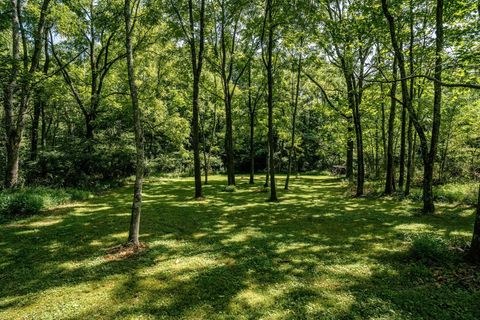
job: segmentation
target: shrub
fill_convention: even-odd
[[[409,257],[414,260],[428,264],[435,264],[448,262],[453,259],[453,254],[451,250],[448,242],[442,238],[438,236],[430,234],[418,234],[411,237],[411,244],[409,252]]]
[[[40,195],[29,193],[18,193],[10,196],[7,204],[5,210],[7,215],[30,215],[39,213],[44,207],[44,198]]]
[[[26,188],[14,190],[7,190],[0,193],[0,214],[7,215],[31,215],[39,213],[41,210],[62,204],[71,199],[72,196],[63,189],[54,189],[42,187],[37,187],[33,188]]]

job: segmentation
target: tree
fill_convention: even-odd
[[[134,1],[134,18],[132,19],[131,0],[125,0],[124,8],[125,30],[125,41],[128,79],[130,91],[130,95],[133,112],[134,124],[136,159],[136,170],[134,188],[134,192],[128,242],[136,246],[139,246],[139,234],[142,199],[142,189],[143,185],[145,161],[144,160],[144,139],[142,117],[142,113],[138,99],[138,91],[136,83],[132,42],[132,35],[134,30],[135,18],[138,7]]]
[[[292,120],[291,127],[291,144],[288,156],[287,174],[285,182],[285,186],[284,189],[287,190],[289,189],[289,181],[291,173],[292,159],[295,154],[295,143],[296,123],[298,103],[300,91],[300,82],[302,66],[302,53],[299,51],[298,56],[296,82],[294,98],[292,102],[293,106]],[[300,49],[303,45],[303,39],[301,36],[300,41]]]
[[[390,195],[395,189],[394,166],[394,156],[393,152],[394,144],[394,123],[396,112],[396,100],[397,82],[393,82],[391,86],[390,95],[390,99],[391,103],[388,124],[388,131],[387,154],[386,179],[385,186],[385,194]],[[392,72],[394,81],[397,77],[397,60],[395,57],[394,59]]]
[[[116,51],[117,39],[119,26],[117,12],[111,7],[107,8],[103,7],[105,3],[90,0],[87,5],[83,6],[80,2],[76,3],[66,2],[70,9],[75,15],[79,24],[84,24],[86,30],[74,30],[73,34],[67,34],[68,37],[72,39],[75,45],[67,43],[63,45],[76,47],[79,42],[80,51],[77,55],[87,54],[88,62],[85,62],[88,72],[81,77],[76,77],[70,71],[68,67],[61,67],[64,63],[60,54],[55,48],[60,44],[54,45],[54,37],[62,37],[62,34],[56,35],[51,35],[51,43],[52,53],[62,73],[63,78],[68,87],[84,118],[85,128],[85,137],[87,144],[86,151],[91,153],[99,114],[102,113],[102,100],[104,97],[104,91],[106,79],[112,68],[116,63],[125,57],[125,53]],[[87,84],[88,90],[82,87]],[[87,172],[89,164],[85,164]],[[82,92],[88,92],[88,94],[82,94]]]
[[[275,26],[276,26],[273,20],[274,0],[266,0],[265,7],[265,11],[262,34],[262,57],[267,75],[267,98],[268,120],[268,153],[270,188],[270,196],[269,201],[278,201],[276,192],[275,169],[275,148],[274,137],[273,114],[274,103],[273,98],[274,90],[273,63],[273,52],[275,44],[274,36]],[[264,38],[266,32],[268,33],[266,43]]]
[[[433,175],[434,163],[439,135],[441,110],[441,99],[442,91],[441,86],[443,41],[443,0],[437,0],[436,9],[435,67],[434,76],[434,89],[433,120],[430,147],[428,145],[425,126],[422,123],[416,112],[413,108],[410,97],[406,71],[404,55],[399,45],[395,28],[395,22],[394,18],[390,12],[387,4],[387,0],[382,0],[382,9],[389,26],[391,42],[396,57],[398,61],[400,73],[402,90],[403,102],[408,111],[416,130],[420,140],[424,168],[423,191],[423,212],[427,214],[435,212],[433,197]]]
[[[33,27],[34,31],[32,37],[27,37],[25,29],[23,3],[19,0],[10,0],[11,18],[11,36],[12,50],[10,58],[11,66],[7,80],[3,86],[3,96],[4,116],[6,136],[6,152],[7,160],[5,180],[5,186],[10,188],[18,186],[20,154],[20,150],[25,126],[25,121],[31,93],[35,86],[34,77],[38,67],[44,40],[44,31],[46,18],[48,11],[50,0],[43,0],[40,10],[40,14],[36,22]],[[33,54],[29,54],[28,41],[33,42]]]
[[[200,0],[200,7],[199,11],[198,22],[195,22],[195,18],[193,0],[188,0],[188,26],[185,25],[180,12],[172,0],[171,3],[176,14],[185,37],[190,47],[191,65],[193,77],[192,110],[192,144],[194,156],[195,197],[197,199],[203,198],[202,186],[200,150],[199,107],[200,85],[203,64],[205,41],[205,0]]]
[[[249,183],[254,185],[255,163],[254,136],[255,126],[256,113],[260,100],[263,96],[264,92],[264,83],[259,84],[256,91],[254,97],[252,94],[252,66],[253,62],[251,61],[248,67],[248,94],[247,103],[249,118],[249,146],[250,166],[250,170]]]

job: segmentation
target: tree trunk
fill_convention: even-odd
[[[406,142],[406,125],[407,117],[406,110],[405,106],[402,106],[401,123],[401,135],[400,148],[399,169],[399,173],[398,184],[399,190],[403,190],[404,185],[405,169],[405,164]]]
[[[41,110],[43,101],[41,101],[40,92],[37,91],[35,95],[35,99],[33,109],[33,115],[31,128],[30,141],[30,160],[34,162],[37,158],[38,150],[38,135]]]
[[[441,101],[441,93],[440,78],[436,77],[441,75],[441,58],[440,54],[443,47],[443,28],[442,24],[443,16],[443,0],[437,0],[436,25],[437,23],[436,34],[436,47],[435,78],[440,81],[435,81],[434,117],[432,132],[432,144],[433,150],[429,151],[425,130],[421,124],[418,116],[412,105],[412,101],[410,97],[405,66],[404,55],[398,43],[394,19],[388,9],[387,0],[382,0],[382,10],[388,22],[391,40],[395,55],[397,57],[400,73],[402,93],[403,101],[409,113],[411,119],[419,137],[423,160],[425,168],[424,167],[423,200],[424,204],[423,213],[434,213],[432,184],[433,174],[433,160],[432,155],[435,156],[436,142],[439,136],[435,132],[437,128],[440,124],[439,109]]]
[[[386,173],[387,167],[387,138],[386,129],[385,122],[386,124],[385,108],[383,85],[381,84],[380,83],[382,95],[381,108],[381,113],[382,117],[381,122],[382,138],[383,158],[383,168]]]
[[[295,140],[296,122],[298,103],[300,88],[301,67],[302,63],[302,57],[300,52],[298,60],[296,84],[295,97],[293,108],[292,121],[291,142],[291,146],[289,151],[287,173],[284,190],[289,190],[289,181],[291,173],[292,159],[294,155],[295,151]],[[301,47],[303,44],[303,39],[301,39]]]
[[[128,242],[139,246],[139,234],[142,199],[142,189],[143,185],[145,161],[144,158],[144,138],[142,112],[139,105],[137,90],[137,86],[135,82],[135,78],[133,51],[131,41],[133,30],[131,15],[131,10],[130,0],[125,0],[124,10],[126,31],[126,41],[125,41],[127,56],[127,61],[128,77],[134,122],[136,157],[136,171],[134,187],[134,193],[132,207],[130,227],[129,231]]]
[[[395,188],[394,183],[394,152],[393,148],[394,142],[394,124],[396,113],[396,100],[397,82],[393,82],[390,93],[391,101],[390,111],[388,125],[388,132],[387,155],[386,180],[385,183],[385,194],[390,196]],[[398,59],[394,58],[392,74],[395,81],[397,77],[397,60]]]
[[[441,120],[442,88],[441,82],[442,70],[442,55],[444,42],[443,25],[443,0],[437,0],[436,11],[436,43],[435,56],[436,54],[434,76],[436,80],[434,84],[433,122],[429,155],[424,156],[424,181],[423,185],[424,201],[423,212],[426,214],[432,214],[435,210],[433,195],[433,180],[434,164],[438,142]]]
[[[18,187],[19,179],[19,170],[20,148],[20,144],[21,140],[18,134],[22,134],[22,131],[14,130],[10,130],[7,134],[6,148],[7,154],[6,153],[7,159],[6,169],[5,184],[5,188],[13,188]]]
[[[264,186],[266,189],[269,185],[270,169],[270,160],[269,162],[270,156],[270,145],[267,138],[267,149],[266,166],[266,173]]]
[[[353,181],[353,167],[354,149],[353,132],[354,130],[352,122],[352,119],[350,119],[348,124],[347,131],[347,149],[346,170],[346,178],[352,181]]]
[[[346,70],[344,65],[344,73],[347,86],[348,103],[352,113],[353,119],[353,123],[355,131],[357,152],[357,175],[356,196],[359,197],[364,194],[364,186],[365,176],[364,161],[363,144],[363,140],[361,122],[361,116],[359,110],[359,102],[355,97],[354,87],[352,77],[353,79],[353,74],[347,70]]]
[[[412,176],[414,167],[413,156],[414,149],[413,142],[413,133],[412,122],[410,118],[409,121],[407,132],[407,140],[408,144],[407,157],[407,174],[405,186],[404,195],[407,196],[410,194],[411,182],[413,177]]]
[[[230,90],[228,86],[226,86],[225,93],[226,94],[225,101],[226,130],[225,135],[225,147],[227,159],[227,181],[228,185],[235,185],[234,159],[233,150],[233,137],[231,101],[230,94]]]
[[[85,119],[86,131],[85,136],[88,142],[91,142],[94,138],[94,133],[95,125],[94,123],[95,119],[95,115],[93,114],[87,114],[85,115]]]
[[[274,30],[272,10],[272,0],[267,0],[267,8],[266,13],[268,16],[268,33],[267,56],[267,78],[268,94],[267,98],[268,116],[268,137],[269,149],[270,183],[270,197],[269,201],[277,201],[275,174],[275,169],[274,156],[275,152],[274,139],[273,116],[273,89],[274,85],[273,70],[273,51],[274,41],[273,36]]]
[[[250,184],[254,184],[254,167],[255,163],[254,150],[254,113],[250,112],[249,111],[250,121],[250,144],[249,142],[250,148],[250,175],[249,182]]]
[[[199,22],[198,57],[197,54],[197,50],[194,36],[189,40],[190,46],[192,64],[193,80],[192,111],[192,143],[194,154],[194,167],[195,189],[195,199],[203,198],[202,187],[201,167],[199,141],[199,87],[203,61],[204,41],[205,4],[205,0],[201,0]],[[189,0],[189,11],[190,31],[192,37],[195,32],[193,6],[193,0]]]
[[[11,70],[4,86],[3,93],[4,115],[6,139],[6,155],[7,159],[5,181],[6,188],[15,187],[18,185],[20,150],[29,100],[30,94],[34,86],[32,80],[38,67],[42,49],[44,29],[46,17],[50,0],[43,0],[37,25],[33,27],[33,52],[30,59],[27,53],[28,47],[24,26],[21,22],[23,4],[16,0],[10,0],[11,7],[12,39]],[[23,70],[20,70],[20,38],[22,38],[23,52]],[[20,84],[16,83],[20,72],[22,77]]]
[[[480,263],[480,186],[479,184],[478,196],[474,226],[472,239],[469,254],[471,260],[477,263]]]
[[[30,160],[34,161],[37,159],[38,151],[39,128],[40,122],[40,118],[44,109],[46,103],[46,99],[43,95],[45,90],[43,88],[35,90],[35,96],[33,118],[32,120],[31,137]],[[43,74],[47,75],[48,73],[50,61],[48,50],[48,42],[45,40],[44,47],[45,61],[43,67]],[[44,39],[48,38],[48,28],[45,28]]]
[[[249,147],[250,155],[250,173],[249,184],[254,184],[254,167],[255,163],[254,142],[254,136],[255,114],[255,109],[252,105],[251,82],[251,63],[249,63],[248,70],[248,106],[249,114],[250,134]]]

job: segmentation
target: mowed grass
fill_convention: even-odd
[[[318,319],[480,319],[480,292],[478,287],[470,285],[474,276],[468,274],[441,281],[442,271],[417,264],[407,259],[409,234],[433,233],[446,238],[470,239],[473,220],[473,209],[449,205],[438,205],[438,214],[431,216],[418,216],[418,203],[398,202],[388,198],[370,199],[354,199],[346,192],[347,187],[338,180],[327,176],[306,176],[292,180],[290,192],[283,191],[283,176],[279,180],[279,203],[266,203],[267,194],[260,192],[261,181],[255,186],[247,185],[247,179],[238,177],[237,192],[224,192],[226,177],[211,177],[211,184],[204,187],[205,200],[193,201],[193,180],[189,178],[168,179],[150,178],[145,184],[141,239],[150,246],[147,250],[125,259],[107,254],[108,249],[123,243],[127,236],[132,195],[131,187],[120,188],[94,198],[55,209],[37,216],[1,223],[0,231],[0,319]]]

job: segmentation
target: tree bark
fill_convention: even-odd
[[[267,98],[268,116],[268,133],[269,153],[270,187],[270,196],[269,201],[278,201],[276,192],[275,169],[274,155],[275,153],[274,138],[273,115],[273,91],[274,85],[273,70],[273,66],[274,28],[272,10],[272,0],[266,0],[266,10],[265,14],[267,14],[268,30],[267,57],[266,67],[267,71],[267,89],[268,94]]]
[[[129,231],[128,242],[139,246],[139,234],[142,200],[142,193],[144,174],[145,161],[144,158],[144,143],[143,120],[141,108],[139,106],[137,86],[135,82],[136,79],[134,67],[134,61],[132,45],[133,22],[131,15],[131,7],[130,0],[125,0],[124,10],[126,34],[125,44],[127,55],[127,67],[131,101],[132,105],[134,122],[135,143],[136,153],[136,171],[134,187],[134,193],[132,206],[131,219]]]
[[[353,134],[354,130],[352,122],[352,118],[351,118],[347,121],[349,121],[347,125],[347,145],[346,166],[346,178],[353,181],[354,176],[353,175],[353,165],[354,151],[354,147]]]
[[[270,169],[270,145],[267,137],[267,149],[266,166],[266,173],[264,186],[266,189],[269,185]]]
[[[406,138],[406,127],[407,115],[405,106],[402,106],[401,123],[401,135],[400,148],[399,169],[399,173],[398,184],[399,190],[403,190],[404,186],[405,174],[405,170]]]
[[[472,239],[469,254],[471,260],[477,263],[480,263],[480,186],[479,184],[478,196],[474,226]]]
[[[298,103],[300,88],[300,83],[302,63],[302,57],[300,52],[299,54],[297,68],[297,77],[296,82],[295,97],[293,105],[292,123],[291,138],[291,144],[288,157],[288,163],[286,180],[284,189],[287,190],[289,189],[289,181],[291,173],[292,159],[295,153],[295,145],[296,123],[297,111],[298,107]],[[300,39],[301,43],[300,46],[304,45],[303,44],[303,39]]]
[[[413,141],[413,133],[412,122],[410,118],[409,121],[407,132],[407,140],[408,144],[407,155],[407,173],[404,194],[407,197],[410,193],[411,184],[413,176],[414,164],[413,154],[414,150]]]
[[[382,0],[382,10],[389,24],[390,36],[395,55],[398,60],[401,80],[402,96],[405,97],[404,102],[419,138],[424,166],[423,193],[423,207],[422,211],[426,214],[434,213],[435,208],[433,200],[433,176],[434,160],[437,146],[440,124],[441,92],[442,55],[443,47],[443,0],[437,0],[436,13],[436,46],[435,53],[434,96],[433,120],[430,150],[428,144],[424,128],[420,122],[419,118],[412,106],[412,101],[410,98],[405,66],[404,56],[398,44],[397,36],[395,30],[395,24],[394,19],[388,9],[387,0]]]
[[[394,183],[394,152],[393,148],[394,142],[394,124],[396,113],[396,100],[397,82],[393,82],[390,93],[391,101],[390,111],[388,125],[388,131],[387,154],[386,179],[385,184],[385,194],[390,196],[395,188]],[[392,74],[394,79],[398,78],[397,77],[397,60],[398,59],[394,58]]]
[[[193,78],[192,112],[192,143],[194,154],[194,168],[195,190],[195,199],[203,198],[202,185],[200,153],[199,140],[199,87],[203,62],[204,44],[205,10],[205,0],[201,0],[200,7],[198,45],[198,57],[195,38],[195,32],[193,6],[193,0],[189,0],[189,12],[190,34],[189,40],[191,55]]]
[[[18,186],[20,151],[25,124],[25,120],[31,92],[34,86],[32,80],[38,66],[42,49],[44,29],[46,17],[50,0],[43,0],[40,12],[40,16],[37,24],[34,28],[33,37],[33,52],[30,58],[28,54],[28,48],[26,34],[22,23],[22,4],[17,0],[11,0],[12,22],[12,63],[10,73],[3,89],[4,91],[3,97],[5,129],[6,133],[6,155],[7,159],[5,177],[5,187],[10,188]],[[23,51],[23,70],[21,70],[20,61],[20,39],[22,39]],[[16,82],[21,75],[20,85]]]

